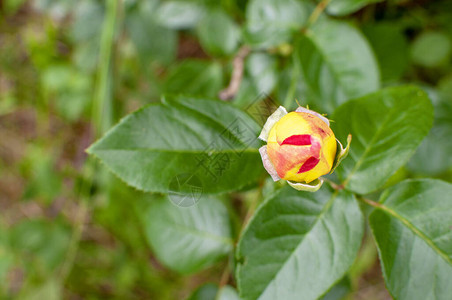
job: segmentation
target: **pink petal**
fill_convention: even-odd
[[[261,146],[263,147],[259,148],[259,152],[261,156],[263,164],[263,165],[266,170],[270,175],[274,181],[277,181],[281,179],[278,175],[276,170],[270,160],[268,156],[267,150],[267,146]]]
[[[298,172],[299,173],[303,173],[308,171],[312,169],[319,163],[319,159],[312,156],[310,158],[306,160],[300,168]]]
[[[307,145],[311,145],[311,136],[309,135],[292,135],[284,140],[281,144],[282,145],[286,145],[284,144],[290,145],[303,146]]]

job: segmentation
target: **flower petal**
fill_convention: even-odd
[[[316,112],[305,108],[300,106],[294,111],[298,112],[302,112],[307,113],[314,115],[318,117],[323,121],[329,126],[330,126],[329,120],[327,118]]]
[[[275,124],[277,122],[285,115],[287,114],[287,110],[283,107],[279,106],[277,110],[271,115],[268,118],[265,124],[264,125],[262,130],[258,138],[264,141],[267,141],[269,133],[272,128]]]
[[[281,146],[286,144],[289,145],[302,146],[311,145],[311,135],[307,134],[302,134],[304,135],[294,135],[290,136],[284,140],[281,144]]]
[[[276,170],[270,160],[267,153],[267,146],[261,146],[263,147],[259,148],[259,152],[261,156],[263,164],[263,165],[266,170],[270,175],[274,181],[277,181],[281,179],[278,175]]]
[[[303,163],[298,172],[298,174],[306,172],[311,170],[319,163],[320,159],[313,156],[312,156],[309,158]]]

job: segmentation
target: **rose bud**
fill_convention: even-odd
[[[284,107],[279,107],[278,110],[269,117],[263,129],[259,138],[267,142],[267,146],[261,147],[259,151],[262,157],[263,163],[265,168],[275,181],[282,179],[287,180],[290,185],[297,189],[302,190],[314,191],[318,190],[323,182],[319,177],[333,171],[339,162],[344,158],[348,151],[349,146],[344,149],[335,136],[329,126],[329,120],[316,112],[302,107],[300,107],[294,112],[287,113]]]

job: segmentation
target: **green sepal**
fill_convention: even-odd
[[[323,179],[320,178],[315,180],[310,183],[299,183],[295,182],[287,181],[290,186],[295,189],[301,191],[315,192],[319,190],[323,183]]]
[[[333,173],[334,171],[339,165],[342,161],[344,159],[345,159],[348,154],[350,148],[350,144],[352,139],[352,135],[350,133],[347,138],[347,146],[344,148],[340,141],[336,138],[337,143],[337,147],[336,156],[331,170],[330,173]]]

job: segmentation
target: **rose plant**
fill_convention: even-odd
[[[214,194],[239,189],[249,189],[258,181],[267,186],[264,199],[238,237],[233,263],[240,296],[244,299],[301,299],[316,299],[323,295],[346,275],[358,254],[364,233],[364,219],[368,218],[378,249],[387,286],[393,297],[403,299],[419,299],[419,294],[426,298],[434,289],[442,295],[449,295],[450,284],[434,278],[448,278],[452,271],[450,247],[450,234],[452,201],[448,196],[452,191],[451,184],[436,180],[405,180],[393,186],[387,183],[392,174],[405,164],[428,132],[432,122],[432,106],[426,93],[417,87],[402,86],[384,89],[344,103],[332,114],[332,130],[328,118],[302,106],[289,113],[281,106],[270,116],[259,134],[259,128],[251,117],[231,105],[218,100],[209,100],[184,97],[167,97],[160,103],[150,105],[126,117],[87,151],[103,161],[116,175],[138,189],[159,193],[166,192],[170,195],[161,197],[139,212],[147,229],[147,236],[158,258],[167,266],[182,273],[192,273],[212,264],[234,250],[234,236],[228,225],[227,210]],[[170,181],[181,172],[189,173],[202,191],[198,204],[188,208],[179,208],[167,200],[175,194],[193,193],[192,184],[174,189]],[[407,268],[416,269],[427,264],[432,266],[427,273],[420,271],[424,280],[421,285],[407,277]],[[262,173],[265,168],[274,181],[287,181],[288,185],[268,183]],[[214,171],[220,158],[229,160],[219,174]],[[370,205],[374,212],[365,217],[361,205]],[[177,229],[184,227],[207,234],[201,236]],[[257,135],[268,144],[263,145],[257,141]],[[339,140],[349,140],[344,149]],[[416,259],[409,259],[411,250],[415,252]],[[323,181],[329,182],[327,187],[320,187]],[[444,222],[434,222],[435,218],[441,218]],[[351,134],[355,140],[350,147]],[[337,172],[329,175],[337,166]]]
[[[0,299],[34,299],[279,300],[320,299],[423,300],[452,300],[452,1],[316,0],[108,0],[3,0],[0,7]]]
[[[309,3],[287,0],[274,2],[258,0],[247,3],[247,18],[242,32],[245,45],[240,48],[234,21],[219,11],[204,14],[202,26],[197,29],[202,46],[211,54],[236,55],[232,60],[233,71],[218,62],[187,61],[168,71],[161,100],[150,104],[126,116],[88,149],[88,153],[97,158],[114,174],[132,187],[145,192],[149,201],[133,206],[143,227],[146,239],[157,259],[166,267],[181,274],[193,274],[214,265],[225,270],[214,287],[216,299],[337,299],[357,285],[357,275],[370,268],[364,254],[378,256],[387,290],[396,299],[449,299],[452,294],[452,185],[439,179],[413,178],[405,167],[431,128],[434,118],[432,102],[424,87],[387,83],[381,88],[380,67],[368,42],[358,29],[343,20],[320,14],[323,4],[314,9]],[[345,1],[332,1],[328,15],[345,15],[360,8]],[[222,40],[206,29],[222,18],[228,20],[224,35]],[[433,159],[428,150],[409,163],[416,167]],[[161,18],[158,26],[191,26],[176,19]],[[256,107],[276,102],[269,113],[259,113],[267,122],[256,116]],[[205,285],[194,292],[191,299],[201,299],[213,286]],[[220,91],[224,72],[230,77],[231,85]],[[295,98],[301,99],[319,112],[295,105]],[[426,149],[435,149],[435,144],[428,144]]]

